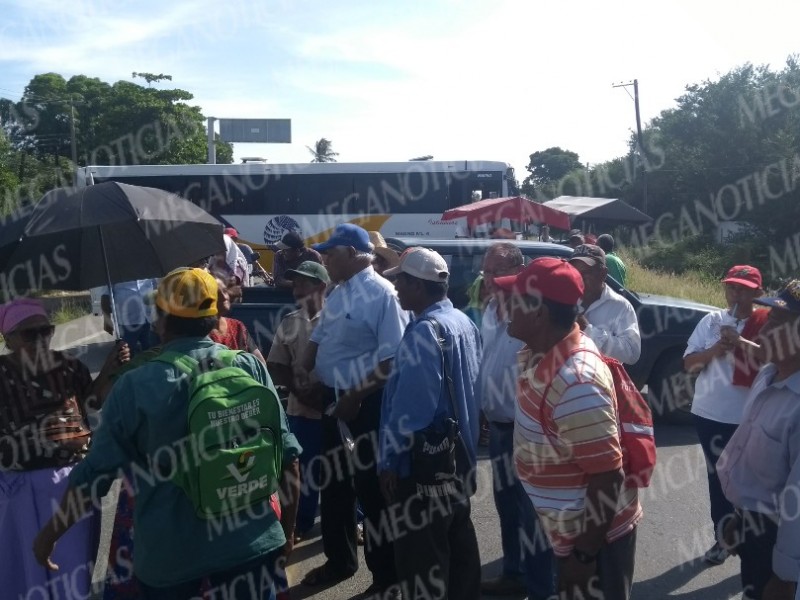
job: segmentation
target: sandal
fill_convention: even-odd
[[[302,580],[301,584],[310,587],[325,586],[332,586],[353,576],[353,574],[342,574],[335,571],[326,563],[309,571]]]
[[[362,522],[357,524],[356,538],[356,542],[358,546],[364,546],[365,544],[364,526]]]

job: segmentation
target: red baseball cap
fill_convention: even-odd
[[[729,269],[721,283],[734,283],[742,285],[751,289],[757,289],[762,287],[762,273],[755,267],[747,265],[737,265]]]
[[[229,227],[224,229],[224,234],[227,235],[232,238],[238,238],[238,232],[235,228],[231,227]]]
[[[582,277],[578,271],[565,260],[552,257],[542,257],[534,260],[517,275],[495,278],[494,283],[502,289],[518,295],[538,296],[551,301],[567,305],[576,305],[583,295],[584,291],[584,285]]]

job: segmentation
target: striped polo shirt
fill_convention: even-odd
[[[587,514],[585,505],[588,476],[622,468],[622,452],[619,440],[612,375],[602,360],[592,352],[598,352],[595,344],[576,326],[566,337],[538,360],[526,346],[519,354],[518,402],[514,433],[515,459],[517,473],[537,512],[557,557],[569,556],[581,531],[584,518],[592,518],[592,513]],[[607,533],[607,542],[611,542],[629,533],[643,516],[636,489],[624,487],[616,503],[616,514]]]

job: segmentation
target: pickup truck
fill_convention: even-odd
[[[716,307],[670,297],[637,293],[624,287],[610,276],[606,284],[629,300],[637,313],[642,340],[642,351],[638,363],[625,366],[634,382],[640,389],[648,386],[648,398],[655,415],[676,422],[684,422],[691,404],[693,392],[693,382],[683,369],[683,353],[688,339],[700,319]],[[496,240],[474,239],[440,240],[425,238],[387,238],[388,244],[401,250],[413,246],[424,246],[439,252],[449,264],[451,276],[448,295],[456,307],[463,308],[468,304],[467,290],[481,270],[484,253]],[[244,322],[265,354],[271,345],[274,333],[284,315],[296,309],[290,291],[265,286],[245,288],[242,303],[234,306],[231,316]],[[570,257],[572,249],[558,244],[526,241],[514,241],[528,260],[543,256]]]

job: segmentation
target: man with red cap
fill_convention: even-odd
[[[593,341],[582,333],[576,322],[579,302],[584,293],[583,278],[574,267],[561,259],[546,257],[535,260],[516,276],[495,278],[495,283],[504,290],[510,319],[508,333],[526,343],[519,355],[518,407],[516,414],[514,441],[517,472],[537,512],[559,562],[558,589],[568,598],[629,599],[633,578],[637,525],[643,515],[636,488],[625,488],[612,376]]]
[[[691,411],[698,438],[706,460],[711,518],[715,542],[704,555],[705,562],[714,565],[722,564],[728,557],[728,552],[719,542],[722,527],[734,512],[734,506],[724,495],[717,472],[717,461],[740,424],[749,392],[763,361],[760,350],[747,343],[755,340],[767,320],[768,309],[758,309],[756,300],[763,295],[761,271],[749,264],[730,267],[722,281],[727,307],[707,314],[697,325],[688,340],[684,358],[684,367],[689,372],[697,374]]]

